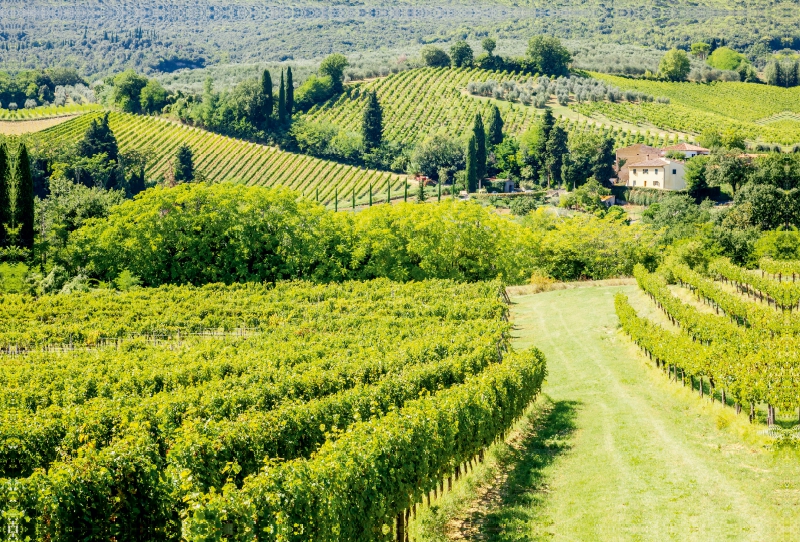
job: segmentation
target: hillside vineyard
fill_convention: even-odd
[[[93,537],[175,538],[181,531],[187,540],[205,540],[225,534],[244,539],[281,540],[299,529],[325,539],[332,533],[381,533],[449,476],[500,436],[537,394],[545,374],[544,359],[537,351],[513,352],[510,348],[506,306],[499,282],[465,286],[443,281],[402,284],[380,281],[323,286],[299,282],[277,286],[168,287],[127,293],[92,293],[81,296],[4,299],[2,339],[7,353],[0,356],[0,405],[0,497],[12,507],[0,521],[35,539],[70,539],[92,533]],[[405,472],[400,479],[388,475],[396,468]],[[370,499],[360,498],[369,487]]]

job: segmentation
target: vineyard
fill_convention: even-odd
[[[537,350],[511,351],[506,299],[499,282],[464,285],[441,280],[404,284],[380,280],[326,286],[301,283],[138,289],[127,292],[99,290],[88,293],[34,298],[12,295],[3,298],[0,328],[0,531],[35,540],[221,540],[401,540],[410,515],[481,457],[486,447],[504,434],[538,393],[545,374],[544,358]]]
[[[422,68],[402,72],[369,82],[353,85],[345,94],[309,111],[304,117],[308,121],[334,124],[343,129],[355,131],[359,129],[367,91],[375,91],[384,111],[385,137],[390,140],[405,143],[418,143],[431,134],[441,131],[449,135],[461,137],[471,128],[474,115],[479,112],[487,122],[492,104],[497,104],[503,118],[505,133],[520,136],[544,111],[531,105],[503,100],[494,100],[468,95],[466,87],[492,81],[497,84],[527,81],[529,77],[518,76],[512,73],[474,69]],[[656,146],[677,142],[677,135],[651,134],[648,129],[632,130],[587,120],[560,118],[559,122],[571,132],[604,133],[615,139],[617,147],[640,143]]]
[[[148,166],[148,178],[162,179],[171,166],[174,154],[179,145],[186,144],[193,150],[196,169],[207,179],[215,182],[230,181],[262,186],[286,186],[324,203],[330,203],[338,197],[341,206],[351,202],[354,195],[358,203],[367,202],[371,188],[375,201],[386,195],[389,187],[395,195],[399,195],[406,180],[405,176],[339,164],[303,155],[281,151],[276,148],[227,137],[161,119],[121,113],[110,113],[109,124],[117,139],[121,150],[136,149],[146,152],[151,156]],[[32,136],[43,144],[63,144],[78,141],[96,115],[92,114],[79,117]]]
[[[68,104],[60,106],[51,105],[13,110],[4,109],[0,108],[0,120],[5,121],[18,121],[35,120],[79,114],[101,110],[102,106],[95,104]]]
[[[754,142],[775,143],[788,146],[800,143],[800,123],[796,120],[800,109],[800,89],[792,88],[787,89],[773,86],[745,83],[721,82],[708,84],[692,83],[672,83],[630,79],[600,74],[592,74],[597,78],[626,90],[636,91],[669,98],[671,103],[613,103],[600,101],[573,105],[574,110],[588,116],[599,115],[613,120],[638,124],[646,123],[665,129],[698,134],[709,129],[721,133],[732,128]]]
[[[743,270],[724,258],[711,262],[705,275],[681,263],[669,262],[661,273],[649,273],[639,265],[634,273],[640,287],[664,313],[675,329],[668,329],[638,315],[624,295],[618,295],[616,302],[617,312],[624,330],[672,379],[687,382],[702,395],[706,393],[740,412],[743,405],[749,405],[751,421],[758,417],[762,406],[766,406],[766,421],[771,426],[776,424],[778,412],[783,412],[796,422],[800,405],[800,385],[797,353],[800,349],[800,313],[797,309],[800,290],[791,276],[789,281],[781,280],[780,272],[785,268],[756,271]],[[769,271],[778,271],[777,277]]]

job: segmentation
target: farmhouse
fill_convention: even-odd
[[[628,165],[629,171],[627,186],[636,187],[656,188],[666,190],[681,190],[685,189],[686,185],[684,178],[684,161],[662,158],[658,157],[641,161]]]
[[[616,163],[619,182],[631,187],[643,187],[667,190],[683,190],[686,186],[684,175],[685,160],[703,154],[709,154],[709,150],[699,146],[685,143],[661,148],[656,148],[641,144],[629,146],[618,150]],[[681,155],[685,156],[684,160],[673,158]]]

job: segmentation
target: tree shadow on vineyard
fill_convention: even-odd
[[[572,448],[572,436],[576,428],[575,421],[581,403],[577,401],[555,401],[544,395],[544,406],[510,445],[504,448],[499,458],[502,475],[485,505],[477,508],[465,523],[472,526],[473,538],[494,542],[504,542],[539,538],[531,529],[531,524],[543,518],[544,505],[549,491],[545,470],[560,456]]]

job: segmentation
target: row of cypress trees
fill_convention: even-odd
[[[12,164],[7,146],[3,142],[0,146],[0,246],[8,246],[12,240],[12,233],[16,231],[15,244],[22,248],[32,248],[34,240],[34,189],[29,156],[25,145],[20,143],[16,159]],[[15,201],[12,206],[12,195]]]
[[[292,116],[294,105],[294,92],[293,79],[291,67],[287,67],[285,74],[281,70],[281,76],[277,104],[275,102],[273,92],[273,86],[271,74],[267,69],[263,70],[261,81],[261,90],[263,97],[264,110],[262,113],[262,119],[254,119],[258,125],[259,120],[269,126],[277,105],[277,118],[280,125],[284,125]]]
[[[503,139],[503,122],[496,104],[491,110],[488,132],[484,127],[481,115],[476,113],[471,134],[468,139],[466,157],[466,179],[467,191],[471,193],[477,191],[479,181],[487,177],[488,145],[493,147],[501,143]]]

